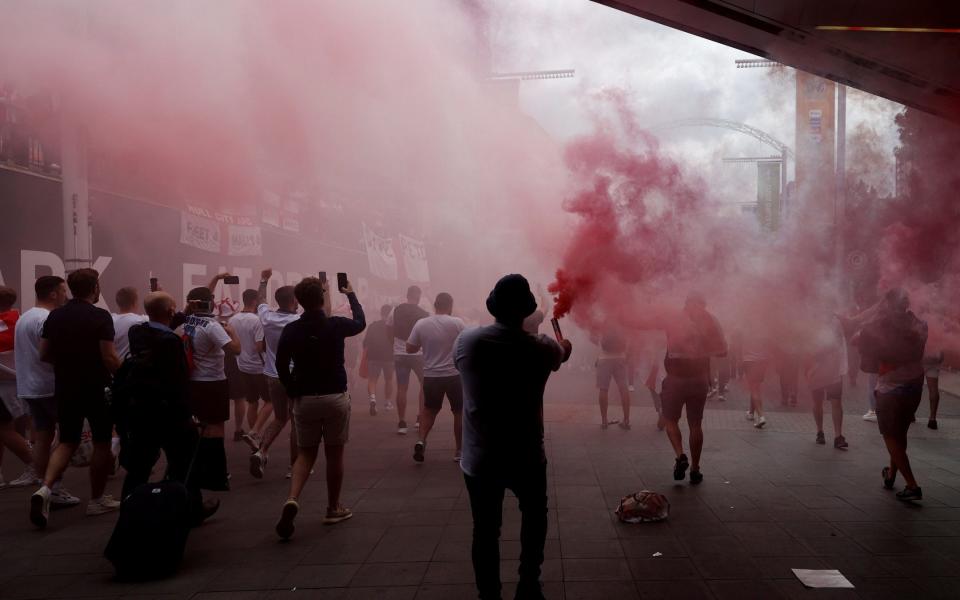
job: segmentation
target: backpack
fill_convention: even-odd
[[[670,504],[665,495],[648,490],[644,490],[622,498],[615,513],[620,521],[627,523],[638,523],[663,521],[668,518],[670,510]]]

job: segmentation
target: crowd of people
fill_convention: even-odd
[[[454,315],[454,297],[438,292],[431,315],[421,307],[422,290],[411,285],[402,304],[380,306],[380,319],[370,324],[349,281],[337,283],[349,314],[335,315],[328,281],[310,277],[275,290],[271,303],[267,292],[272,270],[262,270],[258,288],[242,292],[242,305],[215,301],[215,289],[229,274],[218,274],[207,286],[190,289],[181,311],[172,295],[156,288],[140,301],[138,289],[126,286],[116,292],[116,315],[100,308],[99,273],[79,268],[65,279],[45,275],[35,281],[36,305],[19,314],[14,290],[0,286],[0,441],[27,466],[22,475],[2,486],[40,486],[30,498],[29,519],[38,529],[48,526],[52,505],[73,506],[81,501],[62,486],[63,475],[85,436],[91,441],[89,516],[113,512],[139,486],[149,481],[162,453],[166,459],[165,477],[183,483],[189,492],[192,527],[216,513],[220,500],[203,498],[202,491],[230,490],[225,441],[233,404],[234,441],[248,444],[251,477],[264,478],[275,441],[289,438],[288,489],[275,530],[283,541],[292,538],[303,492],[323,447],[327,495],[324,523],[332,526],[354,516],[341,500],[345,448],[350,436],[349,340],[365,331],[358,371],[367,381],[369,415],[397,409],[397,434],[406,436],[410,374],[420,381],[412,456],[418,464],[426,460],[429,437],[446,399],[453,416],[454,455],[463,472],[474,521],[472,557],[481,598],[500,598],[499,531],[505,489],[518,496],[522,517],[519,598],[541,598],[539,578],[547,525],[547,481],[542,398],[548,377],[572,356],[570,341],[538,334],[546,309],[520,274],[499,279],[485,302],[494,324],[471,327]],[[763,392],[770,350],[754,338],[727,337],[702,295],[691,292],[682,308],[664,322],[664,360],[642,360],[623,332],[599,336],[596,374],[602,429],[615,425],[629,431],[631,396],[641,376],[675,454],[673,479],[702,483],[703,414],[708,397],[724,399],[729,381],[743,377],[751,401],[747,418],[764,427]],[[907,436],[926,381],[933,393],[942,356],[928,356],[926,324],[909,311],[908,295],[895,288],[871,306],[851,316],[827,318],[815,352],[780,360],[782,402],[795,405],[800,371],[809,383],[818,444],[824,444],[824,404],[830,402],[835,448],[844,449],[842,397],[851,344],[858,348],[860,370],[870,374],[871,418],[875,418],[890,456],[882,471],[882,486],[892,490],[899,474],[906,481],[898,499],[916,501],[923,496],[907,455]],[[104,492],[116,460],[126,473],[120,500]],[[621,420],[608,417],[610,383],[616,384],[623,411]],[[936,428],[936,400],[931,392],[931,428]],[[378,407],[377,390],[382,379],[385,403]],[[686,445],[680,423],[685,410],[688,429]]]

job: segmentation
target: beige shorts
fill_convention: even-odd
[[[348,393],[314,396],[303,396],[294,400],[292,410],[298,448],[316,448],[322,443],[329,445],[343,445],[348,441],[351,406],[351,399]]]

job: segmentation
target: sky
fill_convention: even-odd
[[[718,118],[741,122],[762,130],[794,147],[794,78],[792,69],[736,69],[734,60],[756,57],[729,47],[657,24],[588,0],[490,0],[494,70],[501,72],[555,69],[576,69],[575,79],[524,82],[521,87],[520,100],[522,108],[558,139],[567,139],[591,130],[591,109],[581,100],[611,87],[626,90],[641,126],[649,127],[684,118]],[[745,134],[722,129],[697,127],[659,131],[663,148],[722,192],[723,202],[750,202],[756,199],[756,176],[753,164],[723,164],[721,157],[768,156],[775,151]],[[897,140],[893,119],[903,106],[853,89],[848,94],[848,162],[850,170],[884,193],[893,193],[894,151]]]

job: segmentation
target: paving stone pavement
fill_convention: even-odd
[[[546,598],[572,600],[638,598],[957,598],[960,585],[960,401],[952,395],[943,397],[939,431],[926,429],[926,401],[911,432],[911,455],[926,496],[922,505],[903,505],[881,488],[879,472],[886,456],[875,424],[862,421],[864,390],[848,388],[845,426],[849,451],[813,444],[815,428],[802,392],[799,409],[770,408],[767,428],[757,431],[743,417],[746,401],[737,383],[725,403],[711,402],[706,414],[705,482],[698,488],[671,480],[673,456],[643,392],[634,393],[633,430],[600,430],[591,373],[563,371],[550,382],[546,410],[549,463],[550,524],[543,575]],[[471,524],[468,499],[453,453],[450,415],[441,414],[423,465],[412,462],[413,435],[397,436],[393,412],[369,417],[363,394],[356,394],[343,500],[356,511],[354,519],[329,528],[320,524],[326,500],[321,467],[307,488],[293,541],[279,543],[272,529],[286,495],[284,451],[278,443],[263,481],[250,478],[243,444],[228,443],[233,490],[222,494],[223,508],[211,521],[192,532],[180,573],[168,580],[142,584],[113,582],[110,565],[100,556],[116,516],[84,517],[82,507],[55,511],[47,531],[33,531],[26,518],[30,489],[0,490],[0,598],[108,598],[224,600],[299,599],[455,600],[475,597],[470,560]],[[668,522],[623,526],[611,514],[621,496],[643,488],[666,493],[673,509]],[[509,496],[504,508],[503,551],[504,598],[512,597],[519,552],[519,511]],[[808,590],[792,575],[791,568],[838,569],[856,585],[854,590]],[[75,468],[68,473],[66,485],[82,498],[87,496],[86,472]],[[20,467],[8,453],[4,466],[9,480]],[[611,392],[611,416],[620,416],[616,394]],[[113,479],[109,491],[119,492],[120,479]]]

